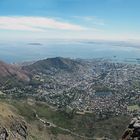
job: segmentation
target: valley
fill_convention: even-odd
[[[40,136],[46,134],[47,140],[62,140],[65,135],[65,140],[96,139],[118,140],[122,134],[133,115],[140,113],[140,103],[139,105],[140,97],[140,66],[126,63],[118,63],[103,59],[95,59],[89,60],[64,58],[60,57],[56,57],[38,61],[31,64],[22,66],[3,64],[1,65],[0,69],[6,69],[1,75],[0,97],[1,101],[14,107],[17,111],[19,116],[22,116],[29,126],[34,128],[33,131],[37,131],[38,135],[29,131],[28,139],[39,139],[45,140]],[[53,124],[50,126],[45,126],[49,124]],[[11,75],[12,79],[9,78]]]

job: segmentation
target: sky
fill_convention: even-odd
[[[139,29],[140,23],[140,0],[0,0],[0,40],[7,40],[12,39],[10,40],[37,39],[92,39],[113,40],[140,40],[140,27]]]

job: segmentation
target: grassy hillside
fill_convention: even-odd
[[[35,118],[33,108],[34,110],[34,108],[24,102],[12,101],[8,100],[2,101],[1,99],[0,104],[0,133],[5,133],[3,134],[7,133],[8,137],[6,138],[9,140],[26,140],[24,139],[33,140],[75,140],[75,138],[69,135],[70,134],[64,135],[67,133],[64,133],[58,129],[58,131],[56,127],[56,129],[48,128],[46,127]],[[25,139],[23,136],[23,128],[26,128],[27,136]],[[7,131],[5,132],[3,132],[3,129]],[[0,137],[1,139],[1,135]]]
[[[130,118],[126,116],[120,116],[104,120],[100,120],[100,121],[95,119],[94,114],[78,115],[75,114],[73,117],[70,117],[69,114],[63,111],[59,111],[51,108],[45,104],[43,103],[35,103],[31,105],[29,105],[26,101],[20,102],[14,101],[16,102],[12,102],[12,105],[16,107],[18,111],[19,114],[24,117],[29,124],[32,124],[33,127],[35,127],[34,131],[38,131],[35,129],[38,128],[39,134],[44,133],[45,130],[50,134],[52,134],[57,137],[57,136],[62,135],[71,136],[69,135],[71,134],[66,131],[62,131],[59,127],[68,129],[73,132],[82,136],[88,137],[99,138],[105,137],[105,136],[113,140],[118,140],[121,136],[123,132],[128,124],[130,120]],[[47,129],[42,126],[38,121],[35,116],[35,111],[36,111],[40,118],[53,123],[58,127],[55,128],[52,127]],[[35,134],[37,133],[33,133],[34,135],[33,134],[34,138],[36,136]],[[82,138],[76,137],[76,138],[76,140]],[[74,135],[71,135],[74,139],[75,137]]]

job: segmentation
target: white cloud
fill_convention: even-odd
[[[88,28],[80,26],[80,25],[73,24],[60,21],[55,19],[44,17],[12,17],[0,16],[0,29],[9,30],[13,30],[34,31],[38,31],[43,32],[47,30],[48,29],[66,30],[75,31],[83,31],[88,30]]]
[[[90,22],[90,24],[101,25],[105,25],[104,21],[101,19],[95,16],[72,16],[75,18],[82,20],[86,22]]]

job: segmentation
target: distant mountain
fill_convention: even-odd
[[[44,44],[38,43],[28,43],[28,45],[31,45],[36,46],[34,45],[40,46]]]
[[[23,66],[23,70],[26,70],[34,73],[37,72],[47,73],[49,71],[54,71],[59,72],[57,71],[61,72],[60,71],[72,73],[77,71],[78,70],[82,67],[83,67],[81,63],[80,62],[67,58],[58,57],[54,58],[50,58],[43,60],[38,61],[31,65],[25,66]]]
[[[0,62],[0,82],[4,82],[3,81],[10,78],[19,80],[24,81],[29,81],[29,78],[26,72],[22,70],[21,69],[21,68],[15,65],[7,64],[1,61]]]

